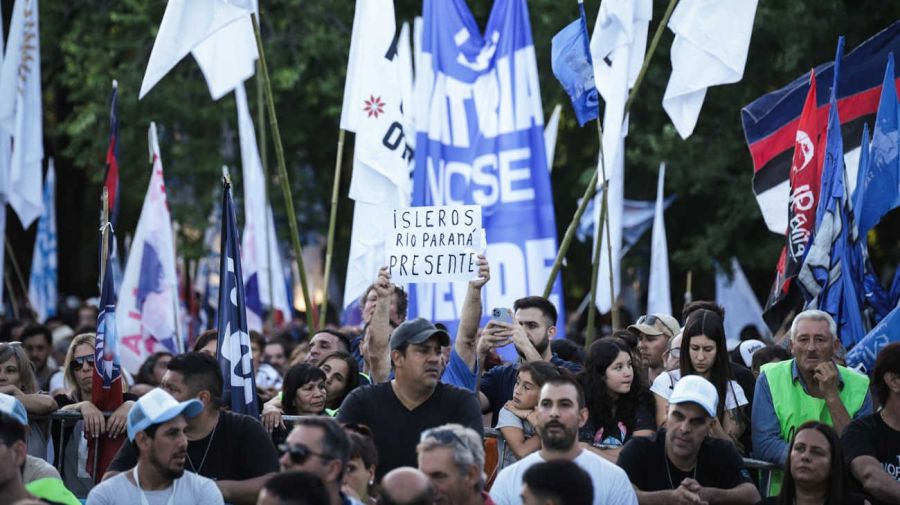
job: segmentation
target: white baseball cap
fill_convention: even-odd
[[[203,405],[199,400],[193,399],[183,402],[179,402],[167,392],[159,388],[155,388],[139,398],[128,414],[127,423],[127,431],[129,439],[133,441],[138,433],[153,425],[167,422],[181,414],[189,418],[195,416],[201,412]]]
[[[764,342],[754,339],[742,341],[738,347],[743,363],[749,368],[752,364],[752,355],[758,350],[766,346]]]
[[[26,410],[22,403],[18,399],[11,395],[0,393],[0,414],[4,414],[9,416],[16,421],[24,426],[28,426],[28,419]]]
[[[675,385],[671,397],[668,399],[670,404],[690,403],[695,403],[702,407],[711,417],[715,417],[717,413],[718,401],[718,394],[714,385],[709,381],[698,375],[687,375],[679,380]]]

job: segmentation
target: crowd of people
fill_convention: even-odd
[[[0,503],[193,504],[530,504],[890,504],[900,503],[900,343],[887,345],[879,353],[871,377],[844,366],[843,352],[832,317],[812,309],[795,315],[788,333],[772,341],[749,339],[729,350],[722,308],[711,302],[692,302],[679,314],[648,314],[583,348],[577,338],[556,339],[557,308],[547,299],[531,295],[514,301],[511,322],[497,316],[482,326],[482,288],[491,280],[488,261],[479,259],[479,278],[469,283],[456,335],[423,318],[406,320],[407,297],[383,269],[361,299],[363,325],[358,328],[328,327],[310,334],[250,332],[250,344],[260,410],[258,417],[225,409],[215,329],[197,336],[189,353],[153,353],[135,375],[126,374],[123,404],[105,413],[92,402],[96,309],[86,305],[78,312],[77,331],[60,319],[38,323],[7,321],[0,330]],[[118,453],[105,465],[89,448],[96,440],[119,441]],[[503,363],[496,350],[511,343],[519,359]]]

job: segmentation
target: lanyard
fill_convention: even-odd
[[[138,464],[133,469],[133,476],[134,480],[139,492],[141,500],[141,505],[149,505],[149,502],[140,484],[138,474]],[[173,505],[176,492],[177,485],[178,479],[174,479],[172,483],[172,492],[166,502],[166,505]]]

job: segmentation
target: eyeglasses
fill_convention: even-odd
[[[281,455],[289,454],[291,460],[294,464],[301,465],[305,463],[309,458],[311,456],[317,456],[323,459],[328,460],[335,459],[324,454],[315,452],[311,450],[306,446],[302,444],[291,445],[286,443],[278,445],[278,448]]]
[[[668,350],[669,354],[670,357],[676,359],[680,359],[680,348],[676,347],[675,348],[671,348]]]
[[[93,368],[95,362],[94,355],[84,355],[86,356],[74,357],[69,365],[72,370],[77,370],[82,369],[85,363],[89,365],[89,368]]]

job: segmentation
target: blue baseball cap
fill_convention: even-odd
[[[13,396],[4,393],[0,393],[0,414],[8,415],[9,416],[24,426],[28,426],[28,420],[27,413],[22,403]]]
[[[189,418],[196,416],[202,411],[203,403],[196,399],[179,402],[163,389],[155,388],[139,398],[128,414],[127,423],[128,438],[133,441],[138,433],[153,425],[167,422],[182,414]]]

